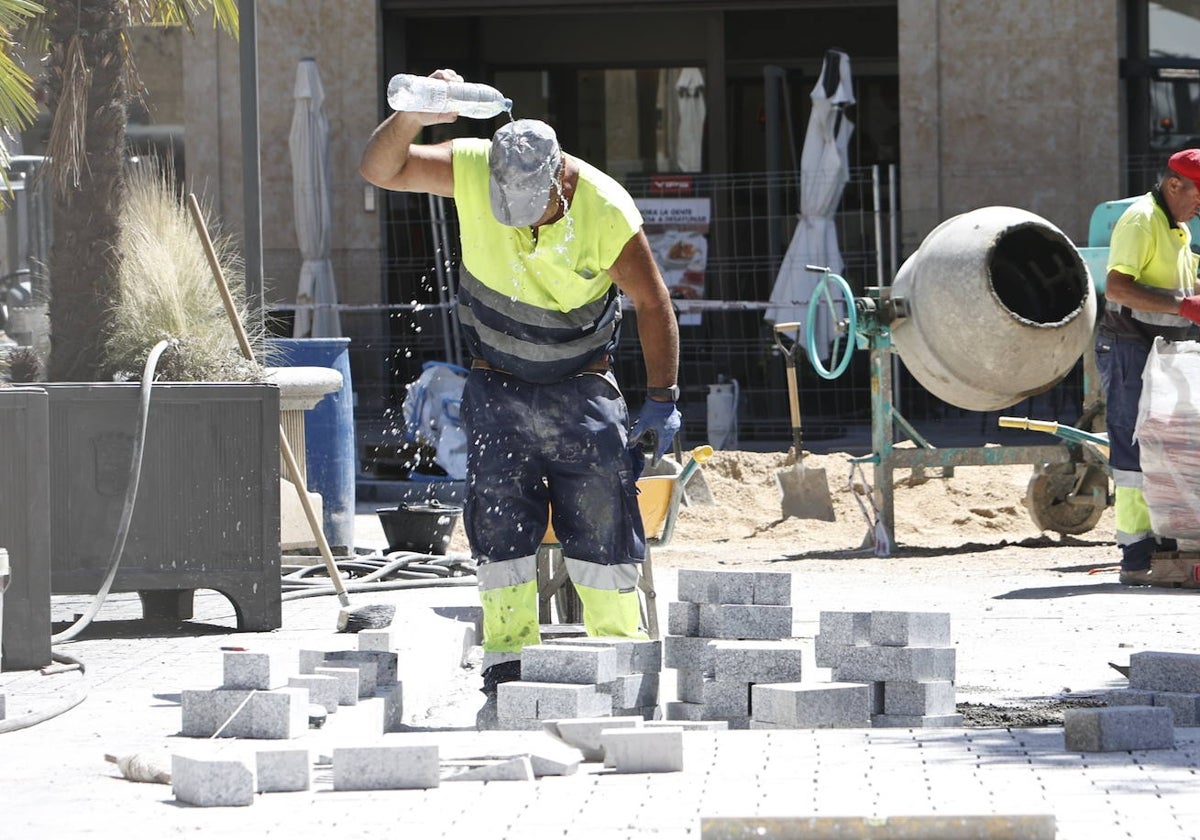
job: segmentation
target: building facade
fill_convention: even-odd
[[[775,176],[795,172],[812,90],[830,48],[851,56],[855,100],[849,158],[854,173],[883,173],[884,201],[847,195],[843,211],[860,213],[866,224],[842,227],[847,279],[860,289],[896,268],[878,256],[889,249],[903,259],[939,221],[975,207],[1014,205],[1048,218],[1081,246],[1087,244],[1089,218],[1096,203],[1144,190],[1160,158],[1200,132],[1195,105],[1200,67],[1186,34],[1200,31],[1195,3],[1136,0],[615,0],[257,0],[257,40],[265,299],[286,325],[301,263],[293,221],[288,143],[296,63],[316,58],[326,92],[333,174],[333,261],[345,333],[351,337],[360,423],[385,427],[422,360],[445,356],[453,337],[444,306],[453,271],[453,213],[419,196],[378,195],[355,171],[366,137],[387,112],[383,93],[391,74],[453,67],[468,79],[492,83],[514,99],[514,116],[545,118],[558,128],[564,147],[635,186],[656,174],[684,173],[713,187],[713,224],[722,213],[736,222],[723,246],[710,244],[708,300],[764,301],[787,240],[788,229],[760,231],[736,189],[760,189],[781,220],[789,218],[795,183]],[[190,186],[208,197],[232,233],[241,230],[243,211],[239,46],[207,28],[192,37],[156,34],[155,71],[143,75],[156,108],[133,131],[181,149]],[[684,327],[684,348],[707,341],[748,348],[740,361],[700,351],[685,370],[694,400],[720,375],[741,377],[750,415],[773,415],[770,436],[787,437],[780,363],[770,357],[770,337],[759,312],[709,313],[693,328]],[[684,128],[680,78],[699,79],[704,110],[698,137]],[[492,125],[463,121],[428,138],[490,133]],[[895,215],[894,234],[880,236],[868,220],[882,211]],[[862,407],[833,401],[827,413],[853,413]]]

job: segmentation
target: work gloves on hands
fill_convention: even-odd
[[[642,452],[651,458],[651,464],[655,464],[668,450],[681,425],[681,415],[673,401],[662,401],[647,399],[631,429],[629,437],[629,446]]]
[[[1200,324],[1200,295],[1192,295],[1194,296],[1183,297],[1180,303],[1178,314],[1196,324]]]

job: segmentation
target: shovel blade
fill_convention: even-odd
[[[800,463],[776,472],[776,479],[780,489],[782,513],[785,519],[790,517],[828,521],[834,521],[835,517],[825,468],[807,469]]]

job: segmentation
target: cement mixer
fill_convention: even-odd
[[[855,297],[844,279],[823,267],[807,266],[822,276],[811,297],[805,323],[808,355],[819,376],[832,380],[843,373],[856,347],[870,351],[873,455],[856,462],[873,463],[877,520],[867,539],[882,556],[895,544],[893,470],[940,469],[944,477],[952,476],[954,467],[1028,463],[1035,467],[1025,499],[1033,521],[1040,529],[1075,535],[1095,527],[1109,500],[1107,464],[1092,448],[1070,440],[1054,445],[933,448],[896,409],[891,353],[898,354],[918,382],[941,400],[974,411],[996,411],[1054,387],[1085,357],[1085,399],[1083,424],[1096,419],[1103,403],[1091,349],[1098,299],[1088,268],[1074,245],[1058,228],[1037,215],[1013,207],[984,207],[949,219],[935,228],[901,267],[891,287],[869,288],[870,297]],[[819,305],[838,315],[829,367],[823,365],[816,340]],[[917,448],[895,448],[894,426],[902,427]]]

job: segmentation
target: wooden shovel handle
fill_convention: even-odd
[[[300,503],[317,543],[334,588],[343,606],[349,606],[345,587],[320,523],[317,518],[306,489],[301,482],[299,468],[281,423],[279,436],[280,450],[288,472],[290,482],[295,486]],[[253,352],[236,308],[220,265],[198,202],[194,194],[188,193],[188,205],[212,272],[222,298],[226,312],[236,335],[240,349],[247,360],[254,361]]]

